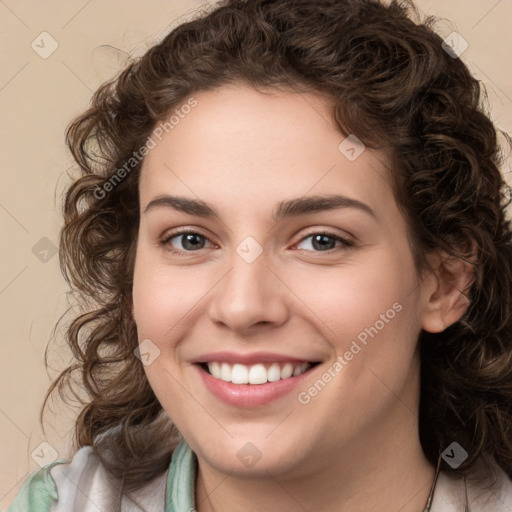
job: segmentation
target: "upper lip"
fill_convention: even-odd
[[[224,362],[234,364],[243,364],[247,365],[264,362],[270,363],[275,362],[286,362],[295,363],[320,362],[320,358],[301,358],[293,356],[268,352],[257,352],[245,354],[225,351],[221,351],[217,352],[213,352],[201,355],[193,360],[192,363]]]

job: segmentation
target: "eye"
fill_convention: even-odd
[[[312,250],[315,252],[325,252],[330,250],[335,249],[334,245],[337,241],[339,244],[338,249],[341,245],[343,248],[352,247],[354,243],[339,236],[338,234],[327,231],[322,231],[313,233],[301,239],[298,245],[311,238],[309,245],[312,249],[305,249],[308,250]]]
[[[180,254],[186,254],[204,248],[204,241],[208,239],[203,235],[191,229],[185,229],[165,235],[163,239],[159,242],[164,246],[168,246],[168,251]],[[182,248],[176,248],[172,242],[173,239],[181,241]]]
[[[184,229],[165,235],[160,241],[161,245],[166,246],[170,252],[178,254],[185,254],[205,248],[205,241],[209,241],[207,237],[192,229]],[[312,233],[301,239],[299,243],[294,246],[295,247],[309,239],[312,239],[309,244],[311,248],[301,249],[316,252],[326,252],[335,249],[336,241],[339,244],[337,248],[346,248],[351,247],[355,244],[333,232],[325,231]],[[183,248],[174,246],[173,239],[179,240]]]

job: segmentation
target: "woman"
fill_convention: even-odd
[[[60,251],[64,275],[88,302],[89,311],[76,318],[67,334],[78,363],[63,373],[48,392],[67,383],[74,370],[79,370],[90,399],[76,422],[76,452],[72,460],[60,460],[31,475],[10,510],[88,510],[243,511],[270,510],[448,512],[463,510],[507,510],[512,507],[511,378],[512,331],[512,241],[495,128],[480,107],[480,86],[450,47],[426,24],[414,24],[405,7],[370,0],[272,1],[225,0],[209,13],[180,26],[117,77],[97,90],[91,107],[68,127],[67,142],[84,175],[67,191]]]

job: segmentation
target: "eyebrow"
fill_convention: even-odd
[[[285,218],[298,216],[310,213],[346,208],[354,208],[363,212],[376,219],[377,216],[373,209],[366,204],[358,200],[341,195],[337,194],[333,195],[327,195],[307,196],[289,200],[281,201],[272,216],[273,221],[277,222]],[[145,214],[154,209],[163,207],[172,209],[192,215],[209,218],[218,216],[214,208],[204,201],[177,196],[165,195],[160,195],[149,202],[144,211]]]

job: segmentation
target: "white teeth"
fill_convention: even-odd
[[[233,365],[223,362],[208,362],[207,365],[212,376],[218,379],[236,384],[263,384],[269,382],[273,382],[302,374],[311,367],[311,363],[294,364],[290,363],[286,363],[282,366],[278,363],[272,363],[268,368],[263,364],[260,363],[249,366],[238,364]]]
[[[262,384],[267,382],[267,372],[263,364],[257,364],[250,367],[248,380],[250,384]]]
[[[292,364],[288,363],[286,364],[285,364],[281,370],[281,379],[285,379],[291,377],[293,373],[293,368]]]
[[[281,371],[279,365],[275,363],[271,365],[267,371],[267,378],[269,382],[272,382],[277,381],[281,379]]]
[[[241,364],[235,364],[232,369],[231,378],[231,382],[238,384],[247,384],[249,381],[249,372],[247,367]]]
[[[220,373],[220,366],[218,362],[212,362],[211,365],[211,370],[212,375],[216,375]]]
[[[300,375],[300,374],[305,372],[307,368],[309,363],[303,363],[303,364],[294,368],[293,373],[292,375],[295,376]]]
[[[214,373],[211,368],[209,363],[209,366],[208,364],[209,369],[213,376],[222,380],[229,382],[231,381],[231,366],[227,363],[222,363],[220,373]]]

